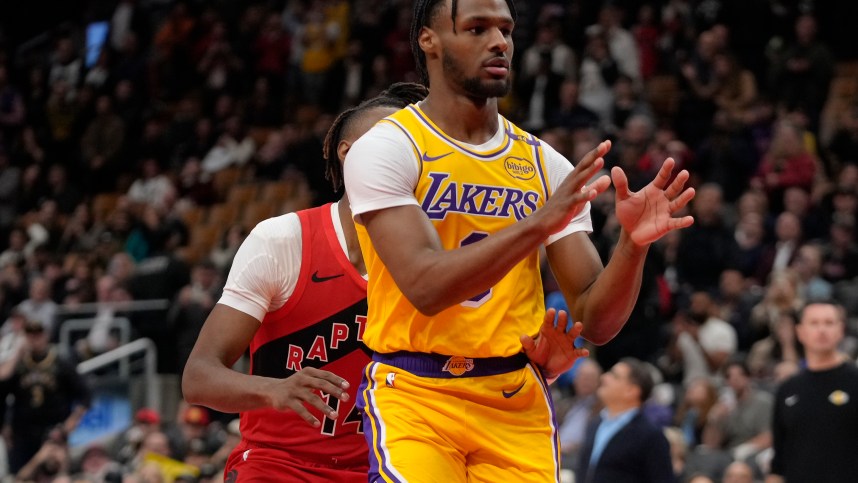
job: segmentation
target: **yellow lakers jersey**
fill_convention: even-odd
[[[476,151],[446,135],[414,104],[381,121],[394,125],[407,136],[420,164],[420,176],[414,193],[418,203],[436,228],[445,249],[449,250],[478,241],[528,216],[544,204],[550,189],[540,141],[503,118],[504,139],[500,146],[490,151]],[[364,227],[358,224],[358,235],[369,274],[368,295],[369,311],[363,340],[373,350],[384,353],[402,350],[469,357],[511,356],[521,350],[520,335],[537,333],[544,311],[544,303],[537,250],[520,262],[490,290],[432,316],[422,315],[405,297],[376,253]]]

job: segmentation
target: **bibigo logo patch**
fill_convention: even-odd
[[[471,371],[474,367],[473,359],[460,356],[453,356],[448,359],[442,369],[442,370],[450,373],[455,376],[460,376],[466,372]]]
[[[531,161],[526,159],[515,157],[509,157],[504,160],[504,166],[509,175],[516,179],[525,180],[533,179],[536,169]]]

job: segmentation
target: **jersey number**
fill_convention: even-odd
[[[344,426],[348,424],[357,424],[356,431],[359,434],[363,434],[363,419],[360,413],[354,405],[352,405],[342,424]],[[321,427],[321,433],[325,435],[331,436],[335,435],[337,420],[324,416]],[[326,393],[322,393],[322,399],[335,411],[339,412],[340,400],[332,397]]]
[[[481,306],[491,298],[492,294],[492,289],[488,290],[468,299],[460,304],[463,306],[471,308],[475,308]],[[459,245],[461,247],[477,242],[489,236],[488,233],[475,231],[470,234],[461,241]]]

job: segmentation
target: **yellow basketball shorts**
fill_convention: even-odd
[[[560,459],[556,420],[547,382],[523,354],[506,358],[466,358],[404,352],[376,354],[366,369],[358,395],[357,407],[362,411],[365,435],[369,446],[369,482],[455,483],[540,482],[559,481]]]

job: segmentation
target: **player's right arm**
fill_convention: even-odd
[[[382,143],[389,140],[364,136],[353,145],[345,164],[345,179],[356,220],[364,225],[381,260],[406,298],[422,313],[432,315],[489,289],[497,283],[519,262],[539,247],[551,235],[561,230],[599,193],[608,188],[610,180],[604,176],[586,185],[604,164],[603,156],[611,145],[604,142],[587,154],[543,207],[524,219],[479,241],[451,250],[445,250],[436,230],[416,201],[372,210],[374,202],[384,203],[384,196],[403,197],[402,191],[413,193],[414,186],[400,180],[398,161],[381,159],[382,153],[396,152]],[[393,188],[381,185],[392,181]],[[359,157],[358,163],[348,161]],[[373,171],[371,176],[366,174],[369,169]]]
[[[279,308],[285,300],[282,296],[283,280],[296,279],[300,264],[292,266],[283,254],[289,246],[270,247],[271,239],[260,236],[263,228],[281,228],[262,222],[240,247],[230,272],[224,296],[207,318],[184,369],[182,384],[184,398],[190,403],[206,406],[219,411],[233,413],[265,408],[295,411],[311,425],[317,426],[321,423],[308,411],[306,406],[314,407],[333,419],[338,415],[322,400],[317,391],[333,395],[342,401],[349,397],[345,390],[349,385],[344,379],[330,372],[307,367],[284,379],[247,375],[231,368],[248,347],[264,316],[272,307]],[[275,239],[283,241],[283,234]],[[289,288],[286,298],[292,293]]]

